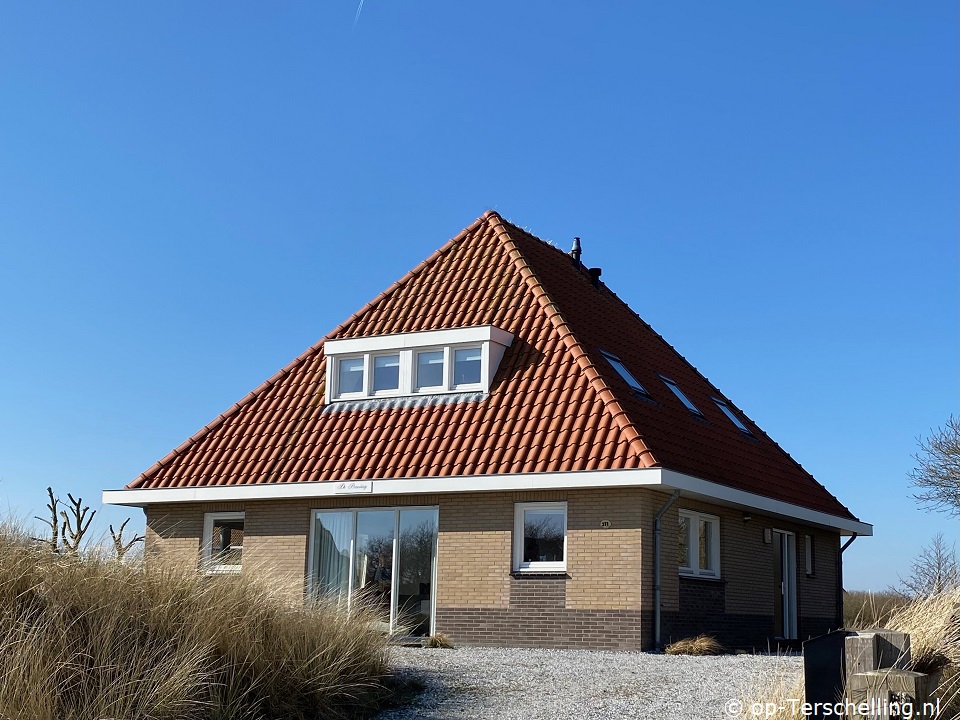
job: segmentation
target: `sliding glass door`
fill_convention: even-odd
[[[320,596],[331,597],[347,605],[359,596],[379,608],[391,632],[402,632],[412,635],[428,635],[432,632],[438,516],[438,508],[376,508],[370,509],[316,511],[312,531],[310,566],[310,590]]]

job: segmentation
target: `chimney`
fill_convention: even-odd
[[[594,268],[589,268],[588,271],[591,277],[591,281],[594,287],[598,289],[600,288],[600,277],[602,273],[602,269],[598,267]]]
[[[570,254],[573,260],[574,266],[578,269],[582,268],[581,257],[581,246],[579,237],[575,237],[573,241],[573,246]]]

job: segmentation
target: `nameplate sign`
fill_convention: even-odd
[[[337,483],[333,494],[349,494],[372,493],[373,487],[373,481],[350,481]]]

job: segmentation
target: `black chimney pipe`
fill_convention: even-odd
[[[588,271],[591,277],[591,281],[594,287],[598,289],[600,288],[600,277],[602,273],[602,269],[598,267],[594,268],[589,268]]]
[[[574,265],[578,269],[582,268],[581,257],[581,245],[579,237],[575,237],[573,241],[573,246],[570,254],[573,260]]]

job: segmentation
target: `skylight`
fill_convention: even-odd
[[[682,391],[674,381],[662,375],[660,377],[668,387],[689,411],[702,418],[703,414]]]
[[[731,410],[726,403],[716,398],[712,398],[715,403],[718,407],[733,423],[737,428],[746,434],[751,435],[753,434],[738,417]]]
[[[614,355],[605,351],[601,350],[599,351],[629,386],[633,390],[649,398],[649,394],[643,386],[636,379],[624,365],[620,359]]]

